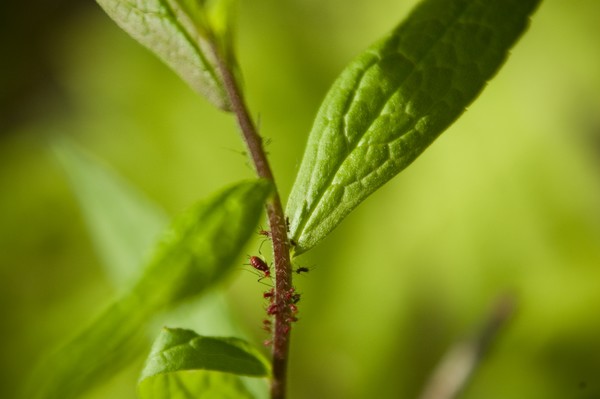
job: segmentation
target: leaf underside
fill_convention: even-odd
[[[211,38],[212,34],[208,16],[203,3],[195,0],[97,0],[97,2],[114,21],[133,38],[152,51],[178,74],[191,88],[205,97],[214,105],[224,110],[230,110],[230,105],[219,74],[212,48],[211,41],[215,41],[218,46],[219,38]]]
[[[285,212],[290,217],[290,237],[297,243],[295,254],[300,254],[312,248],[338,225],[345,216],[369,195],[409,165],[448,127],[457,119],[482,90],[506,59],[509,49],[526,29],[530,15],[540,0],[425,0],[388,36],[361,54],[345,69],[329,91],[319,111],[310,134],[305,154]]]

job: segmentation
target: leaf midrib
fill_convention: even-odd
[[[194,49],[211,76],[217,87],[218,88],[221,81],[218,77],[215,70],[205,56],[197,41],[193,39],[191,35],[178,19],[175,12],[173,8],[169,2],[164,0],[160,2],[164,5],[165,9],[171,17],[171,19],[175,25]]]

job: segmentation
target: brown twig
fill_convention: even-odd
[[[292,288],[292,279],[290,255],[290,245],[288,239],[286,221],[280,199],[271,169],[263,147],[263,142],[250,116],[239,86],[232,72],[219,53],[216,46],[213,46],[213,51],[223,83],[231,104],[231,108],[236,117],[243,139],[258,176],[270,180],[274,187],[274,194],[266,205],[273,246],[275,273],[275,293],[274,304],[276,309],[272,345],[273,358],[272,365],[271,399],[284,399],[286,394],[286,380],[290,333],[290,323],[293,317],[291,313],[289,294]]]

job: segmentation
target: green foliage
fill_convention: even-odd
[[[241,183],[226,189],[201,202],[177,219],[166,234],[137,284],[110,307],[86,329],[69,342],[41,367],[29,397],[44,398],[75,398],[90,387],[113,375],[139,353],[144,344],[143,327],[157,312],[182,300],[202,292],[223,277],[253,232],[265,201],[271,190],[271,186],[267,181],[259,180]]]
[[[97,0],[98,3],[119,26],[142,44],[154,52],[196,91],[204,96],[218,108],[229,110],[229,102],[226,95],[217,69],[212,47],[213,38],[218,37],[217,47],[231,59],[232,51],[230,20],[231,0],[211,1],[179,0]]]
[[[525,29],[529,17],[540,0],[426,0],[421,3],[404,22],[387,37],[364,52],[345,69],[328,93],[319,111],[309,138],[305,154],[288,202],[287,213],[290,218],[290,235],[297,242],[296,255],[309,250],[335,228],[347,214],[368,196],[415,160],[465,109],[476,97],[505,60],[510,48]]]
[[[154,344],[141,377],[139,385],[139,393],[141,398],[188,398],[209,397],[216,394],[226,397],[252,397],[236,375],[243,375],[266,378],[269,374],[269,363],[259,352],[244,341],[236,338],[203,337],[190,330],[164,328]]]
[[[316,118],[288,205],[291,238],[296,242],[295,254],[307,252],[332,231],[359,203],[416,159],[472,102],[505,61],[510,48],[526,28],[528,19],[540,0],[424,0],[400,26],[353,61],[332,86]],[[207,290],[225,275],[256,227],[264,204],[273,188],[267,181],[244,182],[221,191],[176,219],[143,270],[137,269],[142,255],[162,224],[160,212],[67,146],[58,146],[58,152],[67,167],[84,207],[95,238],[117,281],[141,275],[132,287],[41,367],[28,398],[72,399],[109,377],[138,356],[145,346],[144,327],[158,313]],[[219,56],[228,68],[235,69],[231,22],[232,0],[96,0],[119,25],[173,68],[191,87],[222,109],[231,109],[217,65]],[[153,348],[139,383],[141,398],[253,398],[240,376],[269,377],[269,364],[256,349],[238,338],[209,338],[184,329],[164,329]],[[138,240],[136,229],[144,229]]]
[[[164,212],[134,188],[99,162],[91,158],[66,141],[61,141],[54,146],[55,151],[69,176],[72,187],[77,196],[90,232],[108,275],[116,286],[121,288],[131,284],[139,278],[144,260],[169,222]]]

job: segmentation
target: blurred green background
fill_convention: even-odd
[[[438,361],[451,344],[469,335],[481,324],[497,296],[510,291],[518,300],[518,312],[470,383],[462,398],[594,399],[600,397],[600,46],[600,3],[596,0],[545,0],[533,19],[532,26],[513,51],[509,61],[465,115],[405,171],[364,203],[318,248],[298,261],[313,268],[309,275],[296,277],[301,292],[300,321],[293,330],[290,370],[290,398],[415,398]],[[66,136],[103,160],[172,215],[228,183],[252,176],[232,118],[218,111],[196,95],[152,55],[128,37],[92,2],[38,0],[31,2],[4,2],[0,7],[0,307],[0,398],[12,398],[30,369],[44,353],[87,322],[114,294],[64,173],[48,148],[54,139]],[[239,8],[238,47],[248,101],[264,135],[272,140],[268,150],[283,195],[289,192],[313,118],[329,85],[349,60],[398,23],[416,1],[242,0]],[[260,328],[263,312],[260,286],[240,262],[225,286],[233,308],[258,345],[265,337]],[[132,398],[140,365],[135,366],[89,397]],[[256,252],[258,240],[247,251]]]

